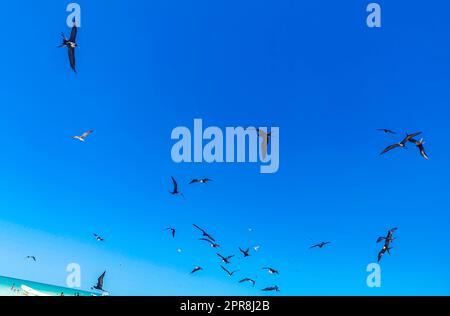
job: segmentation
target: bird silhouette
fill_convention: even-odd
[[[215,242],[216,240],[208,233],[203,229],[198,226],[199,225],[193,224],[193,226],[202,232],[202,236],[207,238],[211,241]]]
[[[230,259],[234,257],[234,255],[232,255],[225,257],[218,253],[217,252],[217,257],[218,255],[221,259],[223,263],[224,262],[226,264],[230,264]]]
[[[171,232],[172,238],[175,238],[176,233],[176,229],[174,228],[168,227],[170,228],[166,228],[166,230],[170,230]]]
[[[192,274],[193,274],[201,270],[203,270],[203,268],[199,266],[197,266],[189,273]]]
[[[221,246],[218,243],[214,242],[207,238],[200,238],[199,240],[205,241],[209,243],[210,244],[212,248],[218,248]]]
[[[207,184],[207,183],[212,181],[212,180],[208,178],[205,178],[201,179],[193,179],[189,184],[199,183],[203,184]]]
[[[91,289],[94,289],[105,292],[103,288],[105,273],[106,275],[106,271],[104,271],[100,276],[97,281],[97,284],[92,287]]]
[[[381,131],[387,134],[397,134],[397,133],[389,129],[377,129],[377,131]]]
[[[100,236],[95,233],[93,234],[96,240],[102,242],[104,241],[104,238]]]
[[[239,247],[239,251],[243,254],[244,258],[250,256],[249,251],[250,253],[250,248],[248,248],[245,250],[244,250]]]
[[[279,287],[275,285],[276,286],[265,287],[267,288],[262,289],[262,291],[274,291],[278,292],[280,291]]]
[[[261,269],[266,270],[271,274],[279,274],[279,271],[273,268],[269,267],[264,267]]]
[[[310,249],[317,248],[322,248],[326,245],[332,243],[330,242],[322,242],[318,244],[316,244],[310,247]]]
[[[398,147],[402,148],[406,148],[406,145],[410,140],[411,139],[421,134],[421,132],[416,132],[418,133],[409,134],[400,142],[389,146],[384,149],[381,153],[380,155],[382,155]]]
[[[427,160],[429,160],[429,158],[425,151],[424,146],[423,146],[425,143],[423,139],[422,139],[419,141],[413,138],[412,137],[409,141],[415,144],[419,150],[421,156]]]
[[[230,271],[223,266],[221,264],[221,268],[231,277],[232,277],[234,273],[238,272],[240,270]]]
[[[256,281],[250,278],[245,278],[239,281],[239,283],[242,283],[247,282],[251,283],[253,287],[255,287]]]
[[[75,49],[79,47],[77,43],[76,42],[77,33],[78,29],[74,19],[73,23],[74,22],[69,39],[66,38],[64,33],[62,33],[63,40],[61,45],[57,47],[60,47],[58,48],[67,47],[68,49],[68,54],[69,58],[70,66],[75,73],[77,72],[76,67]]]
[[[179,195],[183,197],[184,199],[184,195],[178,190],[178,184],[174,177],[173,176],[171,177],[173,184],[173,191],[169,193],[174,196]]]

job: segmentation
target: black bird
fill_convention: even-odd
[[[240,270],[231,271],[231,272],[223,266],[221,264],[221,268],[231,277],[232,277],[234,273],[238,272]]]
[[[273,268],[269,267],[264,267],[261,269],[266,270],[271,274],[279,274],[279,271]]]
[[[179,193],[177,181],[175,180],[173,176],[171,177],[173,184],[173,191],[169,193],[175,196],[177,195],[181,195],[184,199],[184,195],[180,192]]]
[[[217,256],[218,256],[223,260],[221,261],[227,264],[230,264],[230,261],[229,260],[235,256],[233,255],[232,255],[225,257],[218,253],[217,252]]]
[[[255,287],[256,281],[252,279],[248,278],[245,278],[239,281],[239,283],[242,283],[247,282],[251,283],[253,287]]]
[[[76,73],[76,65],[75,52],[75,48],[79,47],[77,43],[76,42],[77,31],[78,29],[76,25],[74,19],[74,23],[71,32],[70,38],[68,39],[66,38],[64,33],[62,33],[63,41],[59,48],[66,47],[68,48],[68,53],[70,65],[74,72]]]
[[[91,289],[95,289],[101,291],[105,292],[104,291],[103,286],[105,274],[106,274],[106,271],[104,271],[100,277],[98,279],[97,284],[92,287]]]
[[[321,242],[321,243],[311,246],[310,249],[317,248],[322,248],[326,245],[332,243],[330,242]]]
[[[387,233],[386,237],[378,237],[377,242],[378,243],[384,240],[384,241],[389,243],[393,241],[394,240],[393,235],[393,233],[399,228],[395,227],[391,229],[387,232]]]
[[[416,136],[421,134],[421,132],[416,132],[418,133],[411,134],[407,134],[407,135],[401,142],[391,145],[387,147],[382,151],[380,155],[382,155],[398,147],[405,148],[406,148],[406,143]]]
[[[175,238],[176,230],[177,229],[173,228],[169,227],[170,228],[166,228],[166,230],[170,230],[173,238]]]
[[[205,238],[200,238],[199,240],[205,241],[209,243],[210,243],[211,247],[214,248],[219,248],[220,246],[219,244],[214,242],[209,239]]]
[[[95,233],[93,234],[96,240],[102,242],[104,241],[104,238],[100,236]]]
[[[278,292],[280,291],[279,287],[275,285],[276,286],[267,287],[261,290],[264,291],[274,291]]]
[[[192,274],[193,274],[197,272],[198,271],[202,270],[204,269],[199,266],[197,266],[189,273]]]
[[[208,178],[205,178],[201,179],[193,179],[189,184],[199,183],[203,184],[207,184],[207,183],[212,181],[213,180]]]
[[[412,137],[409,141],[415,144],[418,148],[420,152],[421,156],[427,160],[429,160],[429,158],[426,153],[423,145],[425,144],[424,140],[422,139],[419,141],[413,138]]]
[[[397,134],[397,133],[391,130],[387,129],[377,129],[377,131],[381,131],[387,134]]]
[[[198,226],[199,225],[193,224],[193,226],[202,232],[203,236],[204,237],[205,237],[214,242],[217,241],[214,238],[203,229]]]
[[[34,261],[35,263],[36,261],[36,257],[34,256],[27,256],[26,259],[30,259]]]
[[[239,247],[240,252],[243,254],[244,258],[250,256],[249,251],[250,253],[250,248],[248,248],[245,250],[244,250]]]

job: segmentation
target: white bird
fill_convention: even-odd
[[[85,142],[85,140],[93,131],[94,133],[94,130],[90,130],[84,133],[80,136],[74,136],[71,138],[79,140],[83,142]]]

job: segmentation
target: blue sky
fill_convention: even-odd
[[[382,6],[382,29],[367,29],[365,3],[360,1],[143,1],[78,1],[82,8],[82,27],[79,32],[78,75],[70,71],[65,50],[57,49],[61,31],[70,32],[65,23],[67,1],[27,1],[2,3],[2,78],[0,127],[4,131],[0,159],[0,274],[64,286],[67,263],[81,263],[83,288],[87,289],[106,268],[105,288],[115,295],[259,295],[262,287],[278,284],[284,295],[450,295],[449,213],[450,197],[449,95],[450,56],[448,1],[440,0],[421,4],[378,1]],[[179,125],[192,126],[194,118],[202,118],[205,126],[280,126],[280,172],[261,176],[258,164],[174,164],[171,159],[171,130]],[[245,261],[237,257],[231,268],[241,269],[239,276],[257,277],[257,288],[237,284],[238,276],[230,280],[221,270],[214,251],[199,241],[192,222],[206,228],[221,242],[224,254],[237,253],[237,248],[261,244],[261,250]],[[392,255],[382,260],[382,288],[372,290],[366,286],[366,265],[375,261],[379,245],[375,244],[376,238],[394,225],[399,227]],[[430,160],[424,161],[413,146],[379,157],[379,151],[402,137],[376,133],[375,128],[390,128],[402,133],[422,130]],[[183,200],[169,195],[171,174],[177,178],[187,198]],[[187,186],[194,177],[210,177],[216,181],[208,186]],[[92,128],[96,131],[84,144],[69,137]],[[324,239],[333,241],[329,248],[316,251],[307,247]],[[279,268],[281,274],[275,278],[262,272],[263,265]],[[179,228],[174,241],[162,230],[169,225]],[[91,238],[94,231],[108,240],[102,245]],[[188,273],[197,264],[206,269],[193,277]],[[24,261],[23,257],[34,253],[39,259],[36,264]]]

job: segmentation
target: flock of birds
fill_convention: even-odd
[[[413,144],[418,148],[421,156],[428,160],[429,158],[425,151],[424,145],[425,143],[423,139],[418,140],[416,137],[422,134],[420,131],[412,134],[407,134],[401,141],[388,146],[380,153],[383,155],[397,148],[407,148],[407,144]],[[69,39],[62,33],[63,41],[59,48],[66,47],[68,50],[68,54],[70,66],[74,72],[77,72],[76,67],[75,49],[79,47],[76,41],[78,30],[74,20],[74,22]],[[382,247],[378,254],[378,263],[386,252],[390,255],[391,245],[394,239],[393,235],[397,228],[396,227],[389,230],[386,235],[377,239],[377,243],[384,242]],[[229,277],[233,277],[240,270],[230,270],[228,267],[235,255],[223,255],[217,251],[216,255],[221,261],[220,267]],[[214,249],[219,249],[220,245],[212,235],[202,228],[195,224],[192,225],[201,233],[199,240],[209,244]],[[257,129],[258,135],[264,139],[263,146],[265,155],[270,138],[273,134]],[[172,176],[172,191],[169,191],[171,195],[186,198],[180,190],[176,179]],[[96,284],[91,287],[91,289],[106,292],[103,287],[106,270],[98,278]],[[95,130],[89,130],[78,136],[72,136],[72,138],[85,143],[87,137],[92,134]],[[195,184],[208,184],[214,180],[207,178],[197,178],[189,182],[190,185]],[[237,283],[250,283],[254,288],[256,285],[256,281],[249,277],[242,277]],[[261,291],[269,292],[267,291],[279,292],[280,288],[276,285],[262,287]],[[318,248],[321,249],[330,244],[330,240],[311,245],[310,249]],[[261,269],[272,275],[279,275],[279,271],[272,267],[266,266]],[[250,257],[250,248],[244,248],[238,247],[239,251],[243,258]],[[169,231],[172,238],[176,238],[177,229],[173,227],[169,227],[164,230]],[[200,266],[196,266],[191,270],[190,274],[198,273],[200,271],[205,270]],[[101,242],[106,241],[103,237],[95,233],[93,235],[96,241]],[[376,129],[386,134],[398,134],[389,129]],[[35,256],[28,256],[25,258],[37,262]],[[252,248],[254,251],[258,251],[259,245]]]

